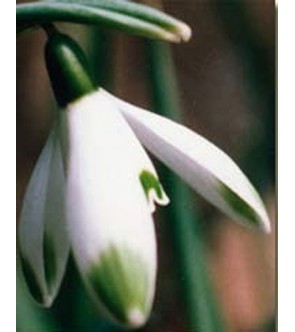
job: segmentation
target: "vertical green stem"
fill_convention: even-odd
[[[222,20],[226,32],[231,40],[241,65],[241,67],[244,72],[246,90],[248,90],[250,100],[252,100],[253,108],[258,114],[264,127],[253,131],[252,145],[246,146],[243,158],[243,167],[254,183],[256,187],[263,189],[266,186],[275,181],[275,107],[276,100],[275,91],[275,47],[262,40],[253,26],[248,10],[253,4],[245,0],[235,1],[223,1],[215,0],[213,3]],[[275,36],[275,24],[272,29],[273,36]],[[259,160],[259,168],[256,167]]]
[[[212,291],[206,267],[206,261],[203,244],[201,228],[199,223],[200,219],[192,202],[188,188],[173,174],[167,169],[163,167],[162,174],[164,178],[165,187],[170,197],[171,201],[170,207],[165,209],[171,230],[174,252],[176,259],[176,269],[179,273],[178,277],[180,282],[182,298],[186,309],[188,328],[189,331],[194,331],[211,332],[215,331],[222,332],[224,328],[219,315],[216,302],[213,297]],[[171,50],[169,46],[160,42],[149,41],[147,43],[148,53],[148,58],[147,62],[150,66],[151,84],[152,93],[155,111],[163,115],[176,120],[180,120],[180,103],[178,95],[178,90]]]
[[[91,61],[94,75],[97,83],[107,89],[111,88],[113,77],[112,63],[113,61],[113,33],[103,28],[98,28],[94,27],[92,32],[91,39]]]

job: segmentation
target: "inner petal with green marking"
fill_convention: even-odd
[[[166,205],[169,203],[169,199],[164,190],[158,178],[151,171],[147,170],[142,170],[139,177],[140,179],[141,184],[144,190],[151,212],[155,212],[155,202],[160,205]]]
[[[45,298],[44,293],[40,285],[37,277],[35,272],[28,259],[26,259],[20,252],[19,255],[21,261],[22,269],[26,282],[31,294],[35,300],[36,301],[41,304],[43,304],[46,302]]]
[[[44,267],[45,272],[45,276],[49,290],[50,291],[54,288],[56,280],[57,268],[57,259],[54,247],[53,239],[52,238],[47,231],[44,234],[43,245]]]
[[[105,250],[99,255],[97,263],[93,264],[90,268],[87,274],[87,278],[99,301],[118,322],[127,326],[139,326],[144,323],[149,313],[151,305],[151,290],[152,282],[147,266],[141,256],[131,249],[124,247],[119,247],[112,245]]]

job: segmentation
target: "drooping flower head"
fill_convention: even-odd
[[[45,211],[34,218],[35,222],[44,228],[48,217],[50,224],[58,223],[59,227],[66,228],[66,234],[60,233],[56,239],[65,245],[69,242],[80,273],[95,303],[105,314],[119,324],[131,327],[141,326],[149,315],[153,301],[157,266],[156,240],[152,216],[156,203],[164,205],[169,201],[161,185],[154,167],[147,154],[124,118],[109,98],[95,88],[87,71],[83,54],[73,40],[61,34],[53,33],[49,38],[46,49],[47,66],[57,100],[63,111],[57,116],[58,130],[54,129],[52,136],[56,137],[54,145],[49,138],[50,146],[46,146],[36,166],[36,173],[40,168],[43,173],[34,182],[46,190],[48,184],[44,181],[38,183],[40,177],[53,177],[59,191],[53,199],[58,200],[63,217],[53,222],[56,205],[50,204],[51,211]],[[35,232],[30,222],[26,222],[31,216],[24,203],[21,220],[20,242],[26,244],[20,248],[22,254],[30,237],[22,229],[27,228],[30,233]],[[54,166],[44,168],[43,154],[58,154],[52,162]],[[42,267],[32,272],[35,278],[40,278],[46,269],[45,257],[42,257]],[[38,233],[42,239],[31,242],[30,246],[41,247],[46,237],[43,229]],[[35,194],[29,186],[27,196],[30,201],[34,201]],[[34,248],[28,255],[34,267]],[[60,164],[61,171],[52,173],[52,167]],[[32,278],[26,273],[27,281]],[[60,270],[61,277],[65,270]],[[44,294],[44,288],[39,291]],[[38,301],[42,303],[36,295]]]
[[[34,185],[29,185],[22,212],[20,234],[20,250],[23,262],[29,262],[31,273],[27,274],[27,279],[37,280],[39,292],[53,298],[61,282],[69,246],[72,251],[79,271],[91,296],[102,312],[119,324],[133,328],[141,326],[147,319],[151,310],[154,296],[157,265],[156,237],[152,217],[156,203],[164,205],[169,202],[153,165],[146,152],[145,148],[174,171],[206,199],[232,218],[242,223],[266,231],[270,230],[267,214],[259,196],[247,178],[233,161],[228,156],[209,141],[187,128],[168,119],[131,105],[113,96],[101,88],[96,87],[89,74],[83,52],[73,40],[56,32],[51,32],[46,49],[47,66],[55,96],[62,110],[58,117],[50,139],[41,155],[31,180]],[[54,291],[50,292],[50,283],[47,277],[47,260],[51,264],[50,255],[45,254],[49,249],[36,255],[34,248],[54,248],[55,255],[62,257],[55,266]],[[40,208],[32,208],[36,194],[40,197]],[[46,247],[49,232],[52,246]],[[29,243],[30,234],[36,231],[33,241]]]

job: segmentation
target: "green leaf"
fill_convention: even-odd
[[[179,36],[181,40],[186,41],[190,39],[191,34],[191,30],[189,26],[183,22],[169,15],[149,6],[128,1],[116,0],[43,0],[43,2],[52,3],[52,2],[57,3],[80,4],[82,5],[95,7],[108,10],[126,15],[146,21],[156,25],[173,33]]]
[[[179,42],[180,38],[179,36],[155,24],[123,14],[105,9],[98,8],[77,4],[50,2],[44,2],[42,3],[33,3],[21,4],[16,6],[17,32],[20,32],[33,26],[40,25],[56,21],[80,23],[85,24],[103,24],[129,33],[151,38],[163,39],[168,41]]]

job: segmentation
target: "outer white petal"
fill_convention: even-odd
[[[133,327],[143,325],[150,311],[154,293],[156,270],[156,247],[154,227],[144,191],[140,181],[140,175],[143,169],[153,173],[154,169],[148,157],[124,118],[102,93],[98,91],[79,100],[68,107],[65,115],[68,128],[67,156],[67,217],[69,231],[75,258],[86,284],[98,305],[112,318],[119,323]]]
[[[119,99],[104,91],[105,95],[115,102],[140,140],[145,146],[150,151],[169,167],[177,173],[191,186],[205,198],[232,218],[245,224],[258,226],[268,233],[270,230],[270,223],[264,206],[258,194],[249,181],[232,159],[208,140],[182,125],[176,123],[168,119],[150,112],[131,105]]]
[[[43,149],[34,169],[25,194],[20,218],[18,243],[19,245],[19,254],[21,259],[24,275],[30,290],[36,301],[45,306],[50,306],[58,291],[64,274],[69,253],[69,245],[64,218],[64,194],[65,182],[62,158],[60,144],[58,140],[57,130],[56,126],[52,131]]]

